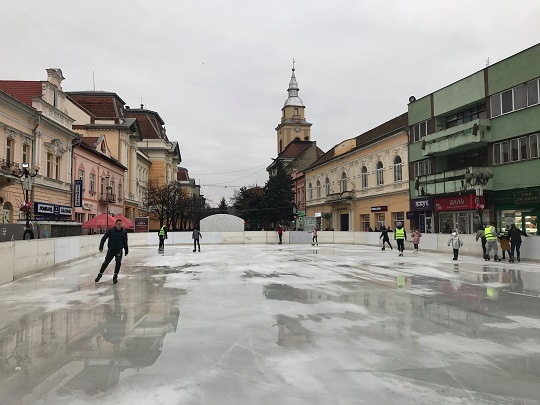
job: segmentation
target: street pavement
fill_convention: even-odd
[[[540,267],[538,263],[488,262],[465,256],[453,262],[451,251],[446,254],[406,251],[403,258],[393,251],[367,246],[331,245],[202,245],[202,252],[193,253],[191,246],[167,246],[164,256],[158,254],[157,248],[133,248],[124,260],[118,285],[112,286],[113,261],[99,284],[93,282],[105,254],[70,263],[43,273],[0,286],[1,318],[0,404],[273,404],[540,404]]]

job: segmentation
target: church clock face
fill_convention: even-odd
[[[294,129],[296,133],[297,132],[300,132],[300,126],[299,125],[295,125]]]

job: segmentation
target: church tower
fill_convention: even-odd
[[[295,140],[310,141],[310,128],[312,124],[306,121],[304,113],[305,107],[302,101],[298,96],[299,89],[295,75],[294,61],[293,59],[292,75],[288,89],[288,97],[284,104],[282,111],[281,123],[276,127],[277,135],[277,149],[278,155],[284,150],[289,143]]]

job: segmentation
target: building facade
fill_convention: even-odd
[[[342,231],[364,231],[379,229],[384,226],[393,228],[400,221],[408,228],[405,219],[409,208],[408,179],[408,160],[407,151],[408,137],[406,131],[407,113],[395,118],[354,138],[343,141],[325,154],[305,171],[306,195],[306,215],[318,218],[320,229]]]
[[[540,191],[538,178],[530,175],[540,170],[539,150],[540,116],[539,93],[540,64],[530,62],[540,60],[540,45],[536,45],[417,100],[412,96],[408,108],[410,132],[409,152],[411,177],[409,185],[411,200],[411,211],[415,211],[413,221],[421,227],[427,227],[430,220],[436,232],[448,233],[457,228],[461,233],[474,233],[490,220],[494,220],[499,228],[514,223],[529,234],[536,234],[538,230],[536,225],[540,207]]]

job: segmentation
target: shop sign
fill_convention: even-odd
[[[72,208],[70,207],[59,206],[59,214],[65,216],[71,216],[72,214]]]
[[[75,180],[74,185],[74,207],[82,207],[82,191],[83,181],[81,180]]]
[[[532,190],[534,191],[516,192],[514,194],[514,202],[517,206],[517,204],[526,205],[536,205],[540,204],[540,191],[538,190]]]
[[[137,233],[149,232],[149,217],[135,217],[134,220],[134,232]]]
[[[470,210],[483,209],[485,205],[484,196],[476,196],[472,194],[461,196],[443,198],[435,199],[434,206],[436,211],[447,211]]]
[[[301,210],[303,211],[297,211],[296,215],[300,217],[301,216],[305,216],[305,210]]]
[[[320,212],[315,212],[315,217],[320,218],[318,217],[322,217],[322,213]]]
[[[55,205],[51,204],[42,203],[36,202],[35,205],[35,212],[41,214],[54,215],[55,211]]]
[[[429,211],[433,210],[433,199],[431,198],[427,198],[423,199],[419,199],[411,200],[410,205],[410,210],[413,211]]]
[[[371,207],[371,212],[379,212],[388,211],[388,206],[373,206],[375,207]]]
[[[406,213],[406,218],[410,220],[413,219],[415,219],[415,212],[412,212],[410,211]]]

